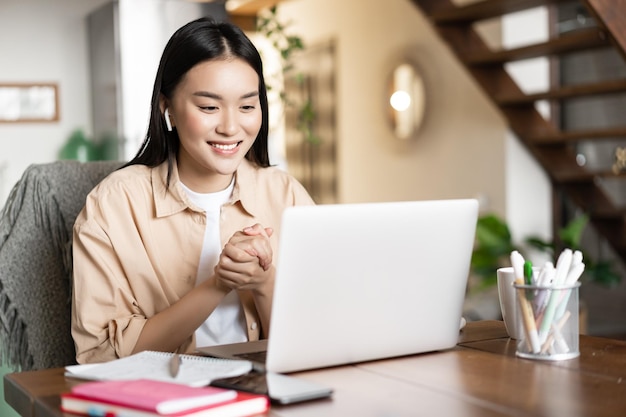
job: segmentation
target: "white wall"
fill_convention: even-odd
[[[0,8],[0,82],[55,82],[59,85],[60,118],[59,122],[34,124],[16,124],[0,123],[0,207],[3,206],[10,189],[29,164],[55,161],[58,152],[74,129],[83,128],[90,135],[91,117],[85,16],[90,11],[100,6],[106,0],[1,0]]]
[[[552,234],[551,185],[547,176],[534,158],[512,133],[508,133],[506,143],[506,216],[513,236],[518,242],[531,235],[539,236],[547,240],[551,240]],[[503,29],[502,43],[507,49],[545,41],[549,38],[548,14],[545,6],[504,16],[502,25]],[[547,58],[537,58],[508,64],[507,70],[523,91],[527,93],[545,91],[550,88],[549,65]],[[534,252],[529,254],[537,265],[548,260],[547,255]],[[538,103],[537,108],[544,117],[549,118],[549,107],[544,103]]]
[[[505,214],[505,123],[499,114],[456,60],[415,6],[408,0],[391,0],[384,2],[377,0],[293,0],[281,4],[280,19],[291,23],[290,30],[303,36],[306,43],[312,44],[332,38],[336,41],[337,67],[336,81],[337,95],[339,198],[341,202],[480,197],[486,202],[485,209]],[[416,141],[405,145],[394,138],[385,118],[385,82],[395,60],[404,53],[411,54],[422,68],[427,90],[427,113],[424,125]]]

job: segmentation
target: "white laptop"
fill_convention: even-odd
[[[231,358],[257,351],[266,351],[265,367],[267,371],[285,373],[447,349],[455,346],[458,338],[478,212],[476,199],[301,206],[288,208],[283,215],[276,265],[277,269],[269,340],[198,348],[199,352],[206,355]]]

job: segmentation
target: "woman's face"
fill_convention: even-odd
[[[175,90],[169,105],[170,119],[180,138],[180,148],[178,158],[178,168],[181,181],[188,187],[197,192],[205,193],[223,190],[229,185],[234,173],[254,142],[262,124],[262,113],[259,95],[259,79],[254,69],[242,59],[219,59],[202,62],[191,68],[183,78]]]

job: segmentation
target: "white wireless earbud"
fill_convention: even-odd
[[[173,130],[172,125],[170,120],[169,109],[170,108],[166,108],[164,112],[164,116],[166,125],[167,126],[167,130],[171,132]]]

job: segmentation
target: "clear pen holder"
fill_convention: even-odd
[[[514,284],[516,295],[516,313],[518,324],[522,330],[516,346],[516,355],[524,358],[544,360],[564,360],[579,357],[579,293],[580,281],[574,284],[555,287],[543,287],[532,285]]]

